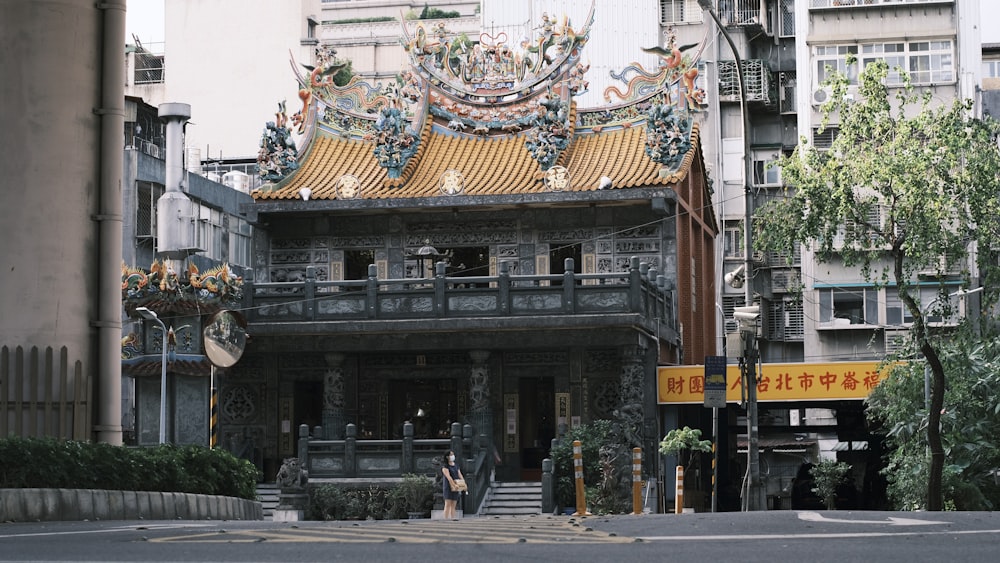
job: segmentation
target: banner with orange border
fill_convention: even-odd
[[[889,368],[885,367],[880,371],[878,362],[833,362],[829,363],[764,363],[762,367],[757,388],[758,402],[791,401],[804,401],[865,399],[873,388],[888,375]],[[658,404],[679,404],[704,403],[704,379],[705,369],[703,365],[688,366],[659,366],[658,371]],[[740,370],[737,364],[728,364],[726,403],[736,403],[741,401]]]

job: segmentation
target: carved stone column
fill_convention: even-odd
[[[621,404],[617,412],[618,418],[622,423],[625,433],[625,437],[629,443],[624,445],[628,448],[637,447],[645,447],[644,440],[644,391],[645,387],[644,366],[645,347],[639,345],[623,347],[622,353],[621,384],[620,390]]]
[[[343,362],[345,355],[340,353],[326,353],[325,358],[328,368],[324,375],[323,401],[322,416],[325,438],[339,440],[344,438],[346,418],[345,413],[345,391]]]
[[[492,443],[493,433],[493,423],[489,384],[489,367],[487,363],[490,355],[490,351],[478,350],[473,350],[469,352],[473,363],[470,372],[469,390],[470,394],[470,406],[468,415],[468,423],[472,425],[476,436],[482,434],[486,435],[490,443]]]

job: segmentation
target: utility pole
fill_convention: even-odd
[[[742,120],[744,147],[744,165],[743,169],[745,205],[744,222],[744,263],[741,267],[742,271],[727,275],[725,281],[739,287],[733,282],[742,278],[742,284],[745,289],[745,307],[737,307],[735,315],[739,321],[744,344],[742,367],[743,383],[747,393],[748,481],[744,499],[745,511],[766,510],[766,502],[761,482],[759,460],[759,434],[757,404],[757,380],[756,367],[758,354],[757,339],[757,326],[759,319],[759,307],[753,305],[752,218],[754,202],[751,186],[752,170],[750,132],[746,85],[742,60],[737,46],[721,21],[711,0],[698,0],[699,5],[709,14],[731,49],[737,73]]]

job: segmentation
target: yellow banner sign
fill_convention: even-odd
[[[879,371],[877,362],[835,362],[831,363],[783,363],[763,364],[757,387],[758,401],[791,401],[865,399],[875,386],[888,375],[887,370]],[[702,403],[704,399],[704,365],[658,367],[658,404]],[[735,403],[741,401],[740,372],[738,365],[732,364],[727,366],[727,383],[726,402]]]

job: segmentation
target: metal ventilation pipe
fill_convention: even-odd
[[[190,105],[183,103],[164,103],[159,106],[158,115],[166,124],[166,149],[165,194],[159,198],[157,205],[157,255],[167,259],[180,260],[197,251],[193,243],[193,221],[191,200],[181,190],[181,183],[184,175],[183,150],[183,127],[191,115]]]

